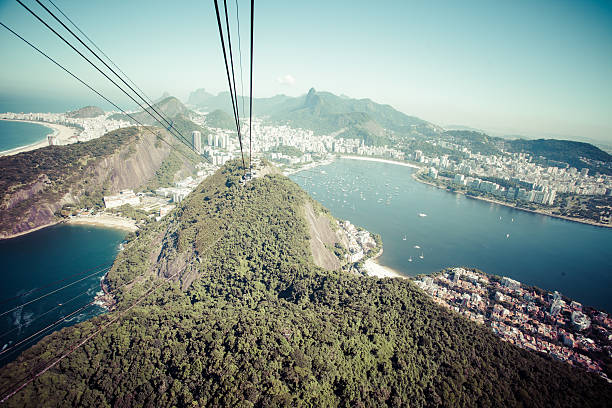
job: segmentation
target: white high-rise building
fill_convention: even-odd
[[[194,148],[198,154],[201,154],[202,152],[201,133],[201,132],[198,131],[194,131],[192,132],[192,136],[193,144]]]
[[[213,135],[214,134],[210,133],[208,135],[208,146],[212,146],[213,144]]]
[[[214,139],[214,145],[215,147],[219,147],[220,145],[220,136],[219,134],[215,134]]]

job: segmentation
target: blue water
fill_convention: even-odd
[[[0,120],[0,151],[8,150],[35,143],[46,139],[48,135],[53,133],[53,130],[45,126],[32,123],[8,121]]]
[[[409,276],[437,271],[448,266],[463,266],[476,267],[488,273],[512,277],[522,282],[549,290],[556,290],[585,304],[612,311],[612,230],[563,220],[526,212],[457,195],[413,180],[411,176],[414,170],[391,164],[346,160],[338,160],[331,164],[290,177],[339,218],[346,219],[382,236],[384,247],[381,263]],[[421,218],[420,213],[428,215]]]
[[[104,273],[102,266],[112,263],[118,251],[118,246],[125,236],[125,231],[87,226],[57,225],[8,240],[0,241],[1,280],[0,297],[0,349],[7,349],[58,319],[69,314],[92,301],[95,295],[100,289],[100,280]],[[85,320],[102,312],[103,308],[93,305],[71,317],[53,330]],[[51,331],[47,331],[11,351],[0,354],[0,366],[4,365]],[[24,304],[82,278],[82,281],[20,308]]]

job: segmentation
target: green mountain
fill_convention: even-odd
[[[589,143],[565,140],[549,139],[528,140],[522,139],[506,141],[507,150],[514,152],[526,152],[535,157],[540,156],[552,161],[564,162],[577,169],[588,168],[593,172],[599,171],[604,174],[612,174],[612,155]]]
[[[155,111],[163,114],[171,123],[173,127],[191,143],[191,131],[200,131],[203,135],[208,134],[208,130],[196,124],[190,118],[197,115],[185,106],[180,100],[175,97],[169,96],[158,102],[153,105],[154,110],[149,108],[144,111],[131,114],[135,119],[146,125],[161,127],[167,128],[169,127],[164,121],[160,119],[161,123],[154,119],[148,112],[151,112],[155,117],[159,118]],[[116,114],[109,117],[112,119],[125,120],[133,124],[138,124],[129,117],[123,114]]]
[[[94,106],[87,106],[77,110],[65,113],[68,118],[92,118],[104,115],[105,113],[101,108]]]
[[[243,407],[318,406],[409,406],[413,407],[438,406],[566,406],[585,407],[606,406],[612,396],[612,386],[595,375],[501,341],[489,330],[433,303],[426,294],[409,281],[360,277],[331,267],[318,267],[319,252],[334,248],[334,218],[294,183],[267,167],[268,174],[242,185],[238,161],[231,162],[207,179],[166,218],[134,234],[106,278],[105,285],[116,302],[109,313],[49,335],[0,371],[1,389],[10,389],[66,352],[74,351],[10,399],[7,406],[36,406],[44,396],[45,406],[239,406]],[[80,348],[73,347],[91,336]]]
[[[0,238],[7,238],[61,221],[61,211],[66,207],[104,207],[102,196],[113,194],[125,189],[138,189],[151,184],[157,186],[169,179],[172,184],[175,174],[183,170],[185,177],[195,171],[193,164],[201,160],[164,131],[158,131],[156,135],[137,128],[126,128],[113,131],[97,139],[63,146],[51,146],[10,156],[0,156]],[[181,151],[182,155],[178,154],[159,139],[163,138]]]
[[[278,95],[271,98],[255,98],[253,102],[253,111],[257,115],[266,117],[269,122],[276,124],[288,124],[292,126],[311,130],[320,134],[334,134],[338,137],[361,139],[370,145],[392,144],[395,137],[413,134],[428,135],[443,131],[442,129],[421,119],[403,114],[390,106],[378,104],[368,99],[352,99],[345,96],[337,96],[328,92],[318,92],[313,88],[305,95],[298,97],[291,97],[284,95]],[[190,99],[198,108],[210,111],[220,109],[228,113],[232,112],[230,95],[226,91],[215,96],[202,90],[193,93]],[[237,104],[242,107],[242,101],[240,96]],[[248,98],[245,98],[245,107],[248,107]]]
[[[612,174],[612,155],[589,143],[554,139],[541,139],[533,140],[521,139],[509,140],[498,137],[490,136],[480,131],[456,130],[447,130],[440,137],[446,139],[457,140],[466,145],[473,151],[485,154],[496,154],[503,150],[511,152],[527,153],[543,165],[570,166],[578,169],[587,168],[593,173],[598,172],[604,174]]]
[[[232,129],[236,129],[236,126],[234,118],[224,111],[219,109],[215,110],[216,111],[211,112],[206,115],[206,126],[210,128]]]

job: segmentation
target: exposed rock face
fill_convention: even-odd
[[[329,270],[335,270],[341,267],[341,263],[337,256],[329,248],[338,243],[342,244],[345,248],[348,248],[348,240],[345,234],[340,230],[334,231],[331,224],[332,220],[330,217],[322,213],[316,215],[313,206],[311,202],[307,202],[304,206],[305,217],[308,224],[310,235],[310,248],[316,265]]]
[[[51,193],[52,184],[45,173],[41,173],[35,181],[28,184],[16,187],[11,186],[0,206],[0,214],[3,218],[0,238],[9,238],[57,222],[58,218],[55,214],[66,204],[77,204],[85,193],[99,192],[104,188],[112,194],[124,189],[134,189],[140,187],[153,177],[163,161],[167,158],[171,150],[167,144],[156,142],[156,137],[149,132],[137,134],[132,141],[120,147],[112,154],[93,160],[78,174],[69,176],[61,193]],[[71,148],[70,144],[61,148]]]

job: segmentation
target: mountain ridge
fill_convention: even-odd
[[[157,139],[169,140],[189,158],[190,152],[172,141],[171,137],[165,133],[158,135],[133,127],[115,130],[97,139],[63,146],[51,146],[11,156],[0,157],[0,167],[4,169],[0,177],[0,238],[7,238],[49,225],[62,219],[57,215],[65,205],[102,206],[102,196],[116,193],[123,189],[134,189],[143,186],[154,177],[161,166],[170,159],[182,163],[179,167],[190,165],[181,157],[176,156],[169,146]]]
[[[243,185],[239,161],[232,161],[204,181],[160,223],[153,223],[133,235],[106,278],[107,289],[116,296],[115,311],[50,335],[0,371],[0,383],[5,387],[41,360],[53,360],[53,351],[69,348],[115,318],[121,318],[12,398],[7,406],[24,406],[39,400],[38,390],[44,389],[47,405],[198,406],[472,406],[602,406],[612,395],[612,387],[599,377],[501,341],[491,331],[437,305],[413,284],[406,280],[365,278],[337,270],[326,270],[315,265],[309,242],[311,237],[304,207],[311,203],[314,212],[327,217],[328,212],[289,179],[272,171]]]

